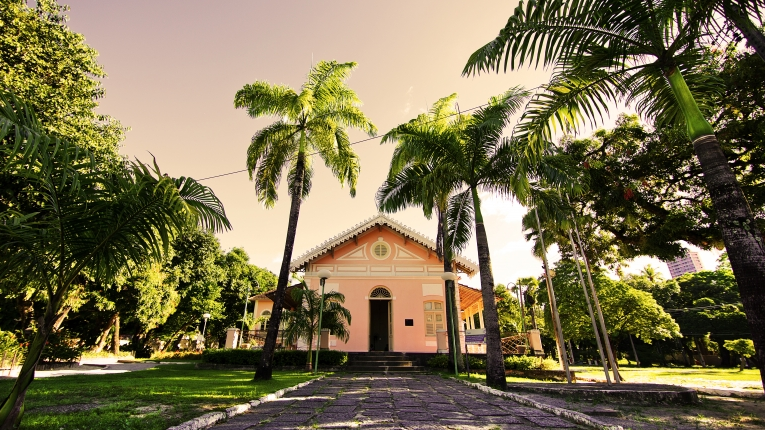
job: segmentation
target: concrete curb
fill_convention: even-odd
[[[452,377],[450,378],[455,380],[484,392],[498,396],[508,398],[518,403],[536,408],[568,419],[577,423],[598,429],[607,430],[624,430],[622,426],[614,425],[602,422],[582,413],[569,410],[544,404],[520,395],[494,389],[482,384],[469,382]]]
[[[275,400],[280,398],[289,392],[294,391],[316,381],[323,379],[324,375],[318,377],[291,387],[284,388],[273,393],[263,396],[256,400],[252,400],[247,403],[235,405],[226,409],[225,411],[212,412],[169,428],[166,430],[201,430],[219,422],[248,411],[252,408],[264,403]]]

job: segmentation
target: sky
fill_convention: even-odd
[[[106,95],[100,102],[99,112],[113,116],[130,128],[121,153],[148,162],[153,154],[164,173],[200,179],[245,169],[246,151],[252,135],[276,118],[252,119],[232,106],[235,92],[258,79],[299,89],[311,65],[320,60],[355,61],[359,65],[347,82],[363,102],[363,110],[382,134],[426,110],[433,102],[456,91],[460,110],[476,106],[514,86],[533,88],[548,81],[549,71],[533,69],[463,78],[461,72],[470,54],[493,38],[504,25],[516,2],[483,0],[469,2],[452,0],[384,1],[241,1],[214,2],[193,0],[143,1],[61,0],[70,6],[68,25],[100,53],[99,60],[109,76],[103,80]],[[355,199],[350,196],[318,159],[312,190],[308,200],[302,205],[293,259],[319,243],[377,214],[374,195],[386,176],[393,147],[376,139],[355,145],[362,166]],[[275,207],[267,210],[258,202],[247,172],[204,180],[222,201],[234,229],[218,235],[224,249],[245,248],[253,264],[278,272],[284,247],[290,200],[283,183]],[[513,202],[483,194],[483,212],[489,240],[495,283],[508,283],[522,276],[540,276],[542,262],[531,255],[531,244],[524,241],[520,220],[526,209]],[[435,238],[436,220],[426,220],[417,207],[391,215],[395,219],[429,237]],[[665,263],[643,257],[629,267],[634,272],[649,263],[669,277]],[[702,253],[704,266],[713,270],[717,253]],[[477,262],[475,241],[462,254]],[[361,132],[351,132],[352,142],[366,138]],[[477,275],[466,283],[479,287]],[[616,111],[605,125],[612,125]]]

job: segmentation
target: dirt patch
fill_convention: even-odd
[[[136,418],[142,418],[150,414],[154,413],[158,413],[164,416],[166,416],[165,412],[172,410],[173,408],[172,406],[159,404],[157,405],[151,405],[140,407],[135,408],[134,411],[135,413],[131,414],[131,417]]]
[[[76,412],[85,411],[97,408],[103,405],[96,403],[82,403],[80,404],[60,405],[45,407],[34,408],[27,411],[27,413],[52,414],[64,414]]]
[[[621,426],[627,429],[653,430],[664,429],[696,429],[700,428],[719,429],[765,429],[765,401],[760,399],[708,396],[700,395],[698,403],[690,405],[629,405],[599,401],[584,401],[571,397],[562,397],[534,394],[525,394],[525,396],[547,404],[598,416],[599,421]],[[615,410],[618,414],[598,413],[599,409]]]

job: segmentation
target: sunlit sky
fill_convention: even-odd
[[[547,81],[549,71],[530,70],[465,78],[460,73],[470,53],[497,35],[516,3],[512,1],[339,1],[230,1],[224,2],[135,0],[131,1],[61,0],[71,6],[69,27],[85,36],[87,43],[100,53],[99,59],[109,76],[103,81],[106,94],[98,111],[114,116],[130,128],[121,153],[147,161],[153,153],[165,173],[203,178],[244,169],[247,147],[252,135],[275,119],[267,118],[252,120],[244,111],[233,109],[233,94],[244,85],[261,79],[299,89],[311,64],[320,60],[355,61],[360,65],[347,82],[364,103],[363,110],[382,133],[424,111],[436,100],[457,91],[461,110],[479,105],[512,86],[535,87]],[[318,159],[311,195],[302,207],[293,258],[330,237],[376,214],[374,194],[386,175],[393,145],[380,145],[379,139],[354,145],[362,165],[356,198],[351,198]],[[245,172],[204,181],[222,199],[234,230],[219,235],[223,248],[244,247],[253,263],[278,273],[286,234],[289,197],[282,183],[278,205],[268,210],[257,202],[253,185]],[[485,195],[483,208],[496,283],[507,283],[523,276],[538,276],[541,272],[541,261],[533,257],[521,230],[521,217],[526,211],[517,204]],[[436,221],[425,219],[416,207],[391,216],[431,238],[435,236]],[[666,264],[645,258],[630,265],[630,272],[650,263],[669,277]],[[702,253],[705,268],[714,269],[716,253]],[[477,262],[474,241],[462,254]],[[367,136],[353,131],[352,140],[363,140]],[[478,287],[478,276],[466,283]],[[604,125],[611,125],[617,112]]]

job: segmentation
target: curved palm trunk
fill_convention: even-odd
[[[760,58],[765,60],[765,36],[755,24],[751,20],[747,14],[731,1],[724,1],[723,8],[725,18],[735,26],[747,41],[747,45],[754,49]]]
[[[290,273],[289,268],[293,250],[302,198],[302,187],[305,171],[305,153],[299,152],[296,164],[296,174],[297,180],[291,196],[291,203],[287,234],[281,267],[271,316],[268,321],[268,328],[260,363],[255,374],[254,380],[270,380],[272,376],[273,357],[277,341],[279,325],[281,318],[283,305]]]
[[[478,253],[482,297],[484,309],[484,320],[486,332],[487,353],[486,374],[487,385],[496,389],[505,390],[507,387],[501,343],[498,315],[494,294],[494,285],[487,237],[480,208],[480,200],[476,188],[472,188],[472,193],[474,208],[477,249]]]
[[[38,363],[62,303],[60,295],[55,295],[50,301],[43,318],[43,322],[39,327],[24,359],[24,363],[10,393],[4,400],[0,409],[0,430],[11,430],[17,428],[21,421],[24,411],[24,402],[27,390],[34,379],[35,369]]]
[[[738,286],[756,351],[761,378],[765,387],[765,248],[762,234],[757,225],[750,208],[736,177],[732,171],[711,127],[699,110],[679,70],[673,69],[666,74],[688,124],[689,134],[704,175],[704,179],[718,218],[718,222]]]
[[[446,320],[447,325],[449,352],[449,358],[448,365],[449,369],[455,368],[455,358],[457,371],[464,371],[464,360],[459,342],[460,316],[456,301],[457,294],[456,293],[458,286],[456,282],[446,281],[445,284],[447,307],[447,311],[450,315]],[[439,210],[438,214],[439,218],[439,224],[442,238],[441,242],[443,254],[443,262],[444,272],[452,271],[452,253],[446,244],[448,226],[446,223],[444,212]]]

